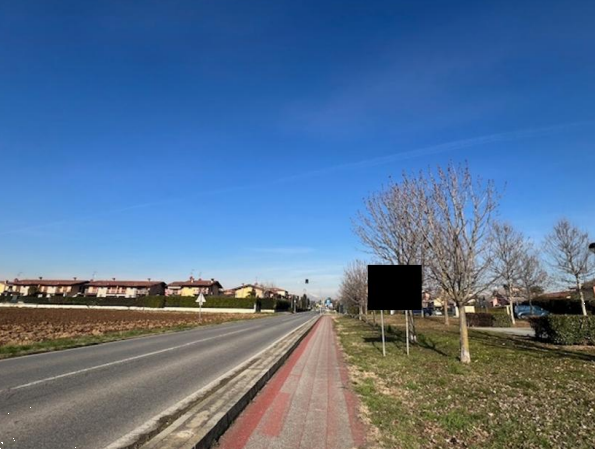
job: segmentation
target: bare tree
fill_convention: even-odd
[[[404,176],[402,184],[391,183],[378,193],[372,195],[364,201],[365,211],[359,213],[354,224],[355,231],[364,245],[383,263],[393,265],[424,265],[427,249],[422,232],[415,224],[420,220],[414,214],[421,213],[420,209],[411,208],[411,203],[415,195],[416,182]],[[411,325],[409,334],[411,342],[416,342],[415,326]],[[413,314],[409,314],[408,325],[413,322]]]
[[[566,282],[574,282],[579,295],[583,316],[587,314],[582,286],[588,276],[593,275],[595,268],[591,263],[588,249],[590,240],[588,233],[583,231],[571,223],[566,219],[562,219],[555,224],[552,232],[546,237],[545,244],[545,249],[550,257],[550,264],[559,276],[559,280]]]
[[[348,307],[356,307],[358,310],[358,314],[360,321],[367,313],[368,283],[368,277],[367,264],[360,260],[355,260],[345,268],[342,281],[339,290],[339,295],[342,302]]]
[[[464,363],[470,363],[470,354],[465,310],[465,306],[481,292],[485,290],[495,282],[488,276],[492,260],[489,250],[488,234],[497,205],[496,192],[492,182],[485,183],[473,178],[467,166],[449,165],[445,170],[440,168],[435,172],[421,173],[416,176],[403,175],[401,182],[392,185],[383,192],[370,198],[366,203],[367,215],[360,215],[356,231],[365,245],[380,258],[389,263],[422,263],[425,268],[425,275],[432,283],[435,291],[440,291],[446,310],[449,301],[460,309],[460,360]]]
[[[420,175],[419,182],[428,187],[418,190],[419,197],[416,201],[416,207],[420,207],[423,213],[415,215],[422,218],[418,224],[423,230],[423,234],[431,254],[428,266],[435,282],[439,285],[446,298],[458,307],[460,314],[460,361],[469,364],[471,360],[469,345],[465,306],[494,283],[494,279],[488,275],[492,264],[488,235],[497,206],[497,195],[493,183],[473,178],[467,166],[455,166],[451,164],[444,170],[438,167],[437,174]]]
[[[492,269],[496,278],[503,282],[508,303],[511,305],[511,320],[513,325],[515,324],[514,309],[515,287],[520,275],[522,257],[524,252],[525,238],[522,233],[516,230],[508,223],[501,223],[495,222],[492,227],[491,237],[490,240],[492,247],[493,262]]]
[[[523,252],[521,257],[519,275],[519,283],[530,306],[532,315],[532,300],[536,291],[543,287],[548,281],[548,274],[543,268],[542,263],[536,251],[531,243],[527,242],[523,245]]]

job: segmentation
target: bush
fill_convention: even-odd
[[[557,315],[550,315],[539,317],[529,317],[530,326],[534,329],[537,338],[554,344],[563,345],[595,345],[595,316]]]
[[[287,311],[291,309],[291,303],[290,301],[282,300],[278,299],[280,300],[276,300],[275,304],[274,309],[277,312]]]
[[[493,326],[496,327],[512,327],[512,322],[510,316],[507,314],[498,313],[496,314],[492,314],[494,320],[493,321]]]
[[[205,296],[206,303],[202,307],[209,308],[229,308],[250,309],[254,309],[254,301],[251,299],[239,298],[224,296]],[[165,298],[165,307],[191,307],[198,308],[199,306],[195,297],[186,297],[170,296]]]
[[[494,327],[494,315],[489,313],[466,313],[467,325],[469,327]]]
[[[261,307],[261,310],[275,310],[275,299],[273,298],[261,298],[259,299]]]
[[[488,313],[490,313],[496,315],[504,315],[508,316],[507,308],[505,307],[492,307],[487,309]]]
[[[569,315],[582,315],[582,310],[580,300],[576,299],[542,299],[538,298],[532,300],[532,305],[541,307],[554,314]],[[595,314],[595,300],[587,300],[585,304],[588,312]],[[523,304],[528,304],[528,302],[523,302]]]
[[[195,297],[161,296],[146,296],[135,298],[109,298],[87,297],[52,297],[48,298],[42,297],[21,297],[20,300],[25,303],[34,304],[77,305],[139,307],[152,308],[175,307],[188,307],[199,308]],[[232,308],[251,309],[255,306],[252,300],[230,297],[217,297],[205,296],[206,302],[202,307],[211,308]]]

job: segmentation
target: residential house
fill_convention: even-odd
[[[289,293],[287,290],[280,288],[276,287],[272,287],[269,289],[273,295],[279,298],[288,299],[289,299]]]
[[[94,280],[87,283],[83,295],[101,298],[113,297],[134,298],[142,296],[155,296],[164,295],[166,286],[165,282],[149,280],[143,281],[117,280],[114,278],[111,280]]]
[[[215,296],[219,295],[222,291],[222,285],[216,280],[212,278],[209,280],[195,279],[192,277],[186,281],[176,281],[168,284],[166,291],[166,296],[198,296],[199,294]]]
[[[254,284],[243,284],[240,286],[232,289],[226,290],[227,293],[238,298],[246,298],[252,296],[259,298],[280,298],[285,297],[289,294],[286,290],[273,287],[267,287],[261,284],[256,283]]]
[[[57,296],[69,297],[81,295],[85,286],[88,281],[75,278],[71,280],[62,280],[44,279],[41,277],[37,279],[26,279],[22,280],[16,279],[14,281],[5,283],[4,292],[5,295],[29,296],[50,297]]]
[[[4,281],[0,281],[0,295],[1,297],[4,293],[4,292],[8,290],[10,281],[6,280]]]

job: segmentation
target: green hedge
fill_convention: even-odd
[[[553,314],[570,315],[582,315],[582,310],[580,300],[576,299],[542,299],[538,298],[532,300],[532,305],[541,307]],[[585,301],[586,308],[591,314],[595,314],[595,300]],[[523,302],[523,304],[528,304],[528,302]]]
[[[468,327],[511,327],[512,323],[509,315],[498,313],[466,313]]]
[[[140,307],[154,308],[173,307],[199,307],[194,297],[160,296],[146,296],[135,298],[108,298],[86,297],[22,297],[18,299],[24,303],[37,304],[76,305],[111,306]],[[254,305],[252,300],[243,299],[231,297],[217,297],[205,296],[206,302],[202,307],[213,308],[230,308],[253,309]]]
[[[487,313],[466,313],[467,325],[469,327],[493,327],[494,323],[494,315]]]
[[[550,315],[539,317],[529,317],[530,326],[534,329],[537,338],[554,344],[563,345],[595,345],[595,316],[557,315]]]
[[[147,297],[129,298],[108,298],[86,297],[52,297],[48,298],[42,297],[22,297],[18,300],[29,304],[36,304],[73,305],[114,306],[137,307],[160,308],[164,307],[165,301],[165,297],[161,296],[145,296]]]
[[[202,306],[206,308],[229,308],[250,309],[254,309],[254,301],[251,299],[239,298],[223,296],[206,296],[205,298],[206,302]],[[170,296],[165,298],[165,307],[199,307],[195,297],[188,297]]]
[[[289,301],[277,299],[275,303],[274,309],[276,312],[289,311],[291,308],[291,302]]]
[[[495,327],[512,327],[512,322],[510,316],[507,314],[503,314],[499,313],[497,314],[492,314],[493,318],[494,318],[493,325]]]

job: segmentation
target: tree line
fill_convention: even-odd
[[[464,364],[471,361],[467,328],[465,306],[496,286],[502,286],[509,304],[514,305],[514,300],[518,293],[530,301],[541,288],[550,283],[570,283],[578,290],[583,314],[587,314],[582,286],[595,269],[589,250],[589,234],[565,219],[560,219],[541,245],[536,244],[522,232],[509,223],[498,219],[500,196],[493,180],[484,180],[472,174],[467,164],[450,165],[416,173],[404,173],[398,182],[392,181],[365,199],[363,208],[353,220],[354,230],[361,242],[378,264],[414,264],[423,266],[424,289],[442,300],[446,310],[451,303],[459,309],[460,359]],[[340,298],[345,305],[357,308],[360,315],[367,313],[367,264],[359,259],[346,266],[339,292]],[[398,305],[398,285],[395,285],[395,300]],[[444,313],[446,325],[449,313]]]

